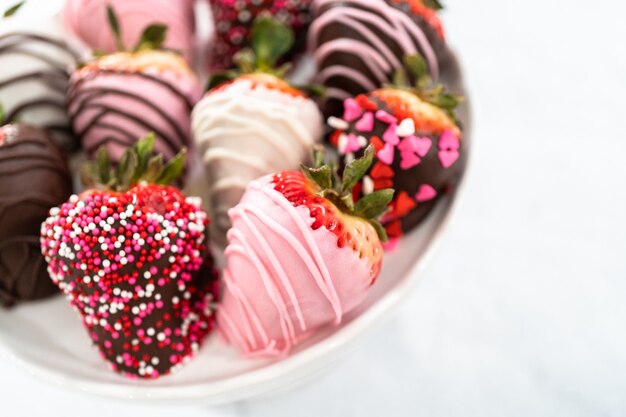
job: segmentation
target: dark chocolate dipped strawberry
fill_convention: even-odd
[[[10,124],[0,127],[0,305],[9,306],[22,301],[36,300],[58,293],[58,289],[51,283],[46,268],[39,246],[39,231],[41,223],[46,219],[49,209],[67,200],[72,192],[72,180],[65,156],[46,131],[31,126]]]
[[[184,153],[164,165],[162,156],[151,157],[155,140],[154,136],[148,136],[125,154],[117,168],[111,167],[106,148],[101,148],[97,161],[87,164],[83,172],[87,191],[71,197],[68,202],[52,210],[41,229],[41,246],[52,279],[66,295],[71,304],[80,314],[92,340],[115,371],[130,377],[153,378],[172,372],[192,357],[214,326],[212,304],[217,294],[216,274],[208,247],[208,216],[201,208],[200,199],[184,196],[178,189],[168,186],[184,169]]]
[[[360,155],[365,147],[372,143],[376,150],[376,156],[373,166],[357,187],[357,195],[366,195],[376,190],[392,187],[397,191],[390,205],[391,209],[382,220],[390,239],[397,239],[420,223],[433,207],[436,199],[448,192],[458,183],[465,161],[462,129],[453,112],[461,99],[457,96],[447,93],[441,84],[427,90],[430,80],[426,73],[426,63],[419,55],[406,58],[406,66],[418,81],[417,86],[406,86],[408,77],[404,71],[397,72],[396,84],[344,101],[344,112],[341,118],[330,117],[328,123],[334,130],[330,140],[347,163]]]
[[[127,147],[134,145],[138,138],[145,136],[149,132],[154,132],[156,136],[155,150],[167,159],[174,157],[181,149],[190,145],[190,115],[192,107],[202,94],[202,88],[195,74],[182,57],[177,53],[160,49],[166,33],[166,27],[162,25],[152,25],[147,28],[135,46],[128,51],[122,43],[118,24],[113,10],[109,9],[110,23],[117,39],[120,52],[98,57],[75,72],[71,78],[68,94],[68,107],[74,129],[89,157],[94,159],[99,146],[105,146],[114,162],[118,163]]]
[[[215,39],[211,46],[210,68],[214,70],[221,70],[233,67],[235,63],[234,58],[237,52],[249,46],[251,42],[251,34],[253,23],[257,17],[263,14],[272,16],[292,29],[295,34],[295,42],[285,58],[288,60],[298,54],[304,52],[306,40],[306,33],[310,20],[309,8],[311,0],[209,0],[215,23]]]
[[[435,0],[314,0],[312,4],[313,21],[310,28],[308,38],[308,47],[316,62],[318,71],[315,82],[327,88],[323,109],[326,116],[339,116],[342,110],[342,100],[377,89],[390,82],[396,70],[402,68],[404,56],[418,53],[425,57],[429,73],[434,80],[438,78],[447,54],[442,26],[436,13],[442,6]]]

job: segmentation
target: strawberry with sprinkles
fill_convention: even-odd
[[[161,155],[152,156],[155,140],[154,135],[149,135],[125,153],[117,167],[111,166],[109,154],[104,147],[99,151],[97,160],[87,163],[81,173],[88,191],[74,195],[63,205],[52,209],[41,230],[41,245],[51,278],[64,293],[72,306],[79,312],[93,342],[114,370],[130,378],[155,378],[177,370],[197,352],[205,337],[214,327],[213,305],[218,293],[217,274],[207,245],[208,215],[200,209],[201,199],[184,196],[178,189],[169,186],[185,169],[185,150],[166,164]]]

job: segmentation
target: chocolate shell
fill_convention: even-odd
[[[51,132],[54,139],[65,151],[75,151],[79,144],[71,129],[65,105],[65,98],[71,67],[78,63],[78,53],[66,42],[38,34],[22,32],[13,32],[0,36],[0,101],[4,106],[7,121],[25,123],[46,129]]]
[[[306,35],[311,18],[309,13],[311,0],[292,0],[288,1],[272,0],[239,0],[234,2],[230,0],[209,0],[215,24],[215,39],[211,46],[212,48],[209,66],[211,70],[221,70],[234,67],[233,56],[243,48],[249,46],[250,31],[255,18],[261,14],[267,12],[294,30],[295,36],[295,42],[290,53],[284,59],[289,61],[306,50]]]
[[[442,127],[435,130],[421,126],[417,120],[396,113],[378,92],[358,96],[354,99],[349,99],[344,102],[345,110],[341,119],[331,118],[328,123],[336,128],[330,139],[342,157],[343,166],[350,161],[361,156],[366,146],[370,144],[374,146],[376,153],[372,167],[355,188],[355,192],[359,198],[366,194],[386,188],[393,188],[395,193],[390,209],[381,220],[392,242],[398,239],[421,223],[432,210],[439,198],[453,191],[462,177],[467,160],[467,143],[461,130],[452,124],[453,128]],[[461,116],[467,117],[466,109],[462,109]]]
[[[118,162],[125,150],[147,134],[153,131],[157,138],[155,149],[156,153],[162,154],[166,160],[173,158],[181,149],[190,145],[190,118],[192,107],[202,95],[202,86],[182,57],[174,53],[162,51],[144,51],[136,53],[117,53],[99,59],[83,67],[72,75],[67,95],[68,109],[74,130],[89,158],[94,160],[99,146],[105,146],[109,152],[113,161]]]
[[[46,264],[42,255],[39,242],[40,226],[47,217],[49,209],[66,201],[72,193],[71,175],[62,151],[55,145],[49,134],[40,129],[24,125],[8,125],[0,128],[0,304],[8,306],[20,301],[41,299],[58,292],[47,273]]]
[[[435,12],[422,6],[431,20],[426,19],[423,14],[416,14],[413,2],[401,0],[314,0],[312,7],[314,18],[309,31],[308,46],[314,57],[318,71],[315,82],[326,87],[326,98],[322,106],[326,116],[339,116],[343,110],[342,101],[346,99],[381,87],[391,82],[394,72],[403,66],[403,57],[419,53],[426,59],[431,77],[436,80],[448,55],[441,27],[434,27],[432,21],[438,22]]]

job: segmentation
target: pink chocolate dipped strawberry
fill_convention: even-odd
[[[295,43],[291,49],[289,56],[293,56],[304,51],[306,34],[310,20],[309,7],[312,0],[209,0],[210,2],[215,23],[215,40],[212,46],[212,55],[210,59],[210,67],[214,70],[220,70],[232,67],[235,63],[233,59],[237,52],[249,46],[251,42],[250,36],[253,23],[257,17],[263,14],[272,16],[295,31],[296,36]]]
[[[163,45],[167,48],[181,52],[187,59],[191,59],[194,46],[194,28],[195,24],[194,9],[194,0],[66,0],[62,15],[63,24],[75,35],[93,49],[111,53],[115,52],[117,48],[115,35],[107,26],[102,24],[106,18],[108,5],[114,7],[118,14],[123,43],[129,45],[137,41],[140,37],[145,27],[155,24],[162,24],[167,25],[169,29]]]
[[[184,169],[183,153],[165,165],[161,156],[151,157],[155,137],[149,136],[126,153],[117,168],[112,168],[105,147],[100,151],[98,161],[87,164],[83,173],[88,191],[72,196],[68,202],[52,210],[41,228],[41,247],[52,279],[79,313],[95,345],[114,370],[130,377],[155,378],[176,370],[196,353],[206,336],[214,327],[212,304],[217,295],[217,283],[211,255],[207,247],[208,216],[200,207],[199,199],[185,197],[178,189],[168,186]]]
[[[391,240],[396,239],[419,224],[432,209],[437,198],[447,193],[459,180],[465,161],[462,131],[453,111],[460,102],[459,97],[447,93],[441,84],[427,91],[430,80],[425,74],[426,64],[419,55],[409,56],[405,61],[414,78],[419,80],[416,86],[407,86],[405,71],[398,72],[395,85],[390,86],[344,101],[344,112],[342,118],[329,118],[329,124],[334,130],[329,139],[346,163],[359,156],[368,145],[373,145],[376,151],[373,166],[355,187],[356,196],[364,196],[377,190],[392,187],[397,191],[390,205],[391,210],[381,219]]]
[[[74,131],[79,137],[89,157],[93,159],[99,146],[105,146],[114,162],[118,163],[126,148],[133,145],[139,137],[153,131],[157,138],[155,150],[167,159],[174,157],[182,148],[190,145],[190,115],[192,107],[202,94],[202,88],[196,76],[181,56],[173,52],[159,50],[165,37],[166,27],[159,25],[148,26],[140,40],[132,50],[125,50],[120,37],[119,24],[113,10],[109,9],[110,24],[117,35],[121,51],[110,55],[101,56],[77,70],[71,77],[67,100]]]
[[[345,168],[342,181],[325,165],[320,165],[322,157],[316,156],[317,168],[283,172],[263,177],[251,183],[239,205],[230,211],[233,226],[228,235],[229,244],[225,252],[227,263],[224,273],[225,290],[222,302],[218,308],[219,331],[246,356],[278,356],[288,354],[292,348],[311,336],[321,326],[341,323],[344,317],[364,300],[380,271],[383,253],[381,241],[385,239],[385,232],[376,219],[386,208],[393,195],[393,190],[387,189],[373,193],[354,203],[352,189],[372,162],[374,150],[370,147],[363,158],[354,161]]]

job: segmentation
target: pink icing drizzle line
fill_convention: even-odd
[[[240,204],[229,212],[232,218],[239,216],[257,239],[284,287],[292,304],[303,332],[307,330],[301,308],[287,275],[279,260],[262,234],[249,218],[248,214],[257,218],[277,235],[289,244],[306,266],[321,292],[328,300],[336,316],[336,324],[340,323],[343,315],[341,304],[327,267],[315,242],[312,230],[306,224],[294,206],[285,201],[283,196],[272,189],[262,188],[262,192],[287,213],[301,231],[308,246],[308,250],[292,233],[258,208],[249,204]],[[263,264],[245,240],[242,232],[232,228],[228,235],[232,241],[225,253],[228,258],[236,254],[247,258],[258,271],[268,295],[275,307],[281,323],[281,331],[286,344],[282,352],[275,351],[276,340],[269,341],[265,331],[262,326],[260,316],[255,312],[252,304],[231,277],[229,272],[225,271],[223,279],[234,297],[239,300],[238,304],[242,317],[246,317],[243,324],[248,346],[252,346],[252,350],[256,350],[257,346],[249,321],[254,324],[267,348],[247,356],[263,356],[268,353],[286,353],[297,340],[285,302]],[[231,335],[243,346],[244,337],[223,308],[220,312]]]
[[[259,317],[254,311],[250,311],[247,309],[253,309],[252,305],[243,292],[234,282],[228,271],[225,269],[224,276],[224,281],[233,295],[235,297],[239,300],[238,307],[243,316],[248,317],[250,320],[244,320],[244,330],[246,334],[246,337],[253,349],[256,349],[256,340],[250,327],[249,322],[253,321],[264,344],[268,343],[269,339],[260,322]],[[222,310],[219,314],[223,314]]]
[[[359,26],[355,25],[354,18],[360,18],[370,23],[379,30],[386,33],[400,45],[406,55],[417,52],[415,45],[411,38],[416,39],[427,62],[434,79],[438,78],[439,71],[437,59],[435,52],[423,31],[411,20],[409,16],[381,1],[346,0],[345,3],[355,3],[357,7],[370,7],[371,11],[366,11],[355,8],[341,6],[331,8],[318,17],[311,26],[309,37],[309,50],[315,51],[322,30],[326,24],[331,23],[337,19],[358,31],[366,39],[374,45],[380,44],[380,39],[365,26],[357,22]],[[372,55],[383,54],[386,62],[396,63],[396,68],[401,65],[397,62],[397,58],[386,45],[379,45],[376,49],[355,40],[350,51],[358,55],[371,55],[366,57],[360,57],[363,61],[372,63],[372,59],[383,58],[379,56],[373,58]],[[335,51],[324,51],[321,47],[314,53],[318,65],[324,60],[325,56]],[[314,2],[313,9],[317,11],[335,0],[321,0]],[[378,70],[375,65],[371,65],[372,70]],[[338,48],[339,43],[333,44]],[[392,60],[388,57],[392,53]],[[321,77],[320,82],[325,81]],[[386,76],[383,82],[387,81]],[[320,49],[323,53],[319,53]]]
[[[239,207],[240,211],[240,215],[246,224],[254,234],[277,273],[293,306],[302,331],[306,331],[307,328],[301,308],[294,290],[290,282],[286,272],[275,253],[272,249],[268,242],[263,236],[250,219],[246,213],[246,211],[258,218],[266,224],[273,223],[279,229],[280,225],[274,222],[271,218],[248,204],[241,204]],[[292,333],[295,338],[295,332]]]
[[[248,243],[240,230],[232,229],[230,235],[238,240],[242,248],[237,245],[231,244],[227,250],[242,250],[248,259],[255,267],[258,272],[264,287],[276,309],[279,316],[281,329],[286,345],[285,349],[289,350],[295,341],[295,334],[293,324],[289,318],[286,305],[271,277],[264,265],[255,252]],[[245,223],[245,213],[241,213],[241,216]],[[252,233],[255,234],[255,231],[251,229]]]
[[[300,216],[294,206],[285,200],[284,196],[272,189],[263,188],[262,192],[289,214],[294,222],[298,227],[310,249],[311,254],[321,273],[326,286],[320,288],[328,299],[335,313],[336,317],[335,324],[340,324],[343,315],[342,310],[341,303],[326,264],[315,241],[311,228],[304,221]]]

